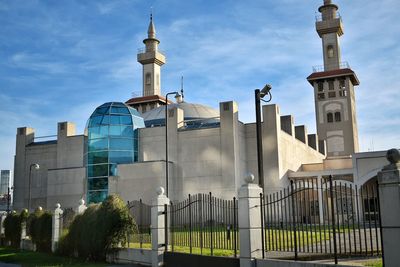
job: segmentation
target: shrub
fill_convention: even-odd
[[[8,214],[4,222],[5,234],[5,240],[10,242],[12,247],[19,248],[20,245],[22,228],[21,224],[26,222],[26,220],[28,216],[28,211],[24,209],[24,210],[19,214],[14,211]]]
[[[107,198],[103,203],[90,205],[84,213],[75,217],[66,236],[62,237],[59,244],[59,253],[69,256],[78,256],[86,259],[97,260],[104,260],[107,253],[109,253],[119,245],[127,242],[127,233],[133,233],[136,229],[136,225],[125,203],[119,197],[112,195]]]
[[[52,214],[50,212],[44,211],[38,208],[34,213],[30,214],[28,218],[28,227],[30,235],[32,240],[36,245],[37,250],[46,252],[50,252],[51,248]]]

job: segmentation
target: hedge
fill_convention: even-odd
[[[19,248],[20,246],[22,227],[21,223],[26,223],[26,221],[28,216],[28,212],[25,208],[24,210],[22,210],[20,214],[16,213],[16,211],[14,211],[8,214],[4,222],[5,240],[10,242],[12,247]]]
[[[36,209],[35,213],[30,214],[28,218],[28,230],[31,237],[32,242],[36,245],[36,249],[39,251],[47,252],[51,251],[51,246],[52,224],[52,215],[50,212],[41,210],[42,209]]]
[[[66,256],[77,256],[85,259],[94,260],[104,260],[107,254],[113,251],[119,244],[123,244],[127,242],[127,234],[134,233],[137,229],[136,224],[129,212],[129,210],[124,201],[117,196],[112,195],[100,204],[91,204],[84,213],[75,217],[70,226],[68,233],[60,239],[58,252]]]

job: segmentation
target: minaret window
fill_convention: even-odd
[[[340,122],[341,120],[341,113],[339,112],[335,112],[335,120],[336,122]]]
[[[151,85],[151,73],[146,73],[145,82],[146,80],[146,85]]]
[[[332,113],[328,113],[327,116],[327,121],[328,123],[332,123],[333,121],[333,114]]]
[[[339,82],[339,86],[341,90],[344,90],[345,88],[345,79],[340,79]]]
[[[328,59],[329,58],[333,58],[334,56],[334,49],[332,45],[328,45],[327,50]]]
[[[324,82],[318,82],[318,86],[317,84],[318,88],[318,92],[323,92],[324,88]]]
[[[329,88],[329,90],[334,90],[334,81],[332,80],[328,82]]]
[[[322,100],[325,99],[325,94],[323,93],[318,93],[318,100]]]

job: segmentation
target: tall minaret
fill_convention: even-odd
[[[310,75],[307,79],[314,88],[317,129],[318,139],[327,141],[327,153],[328,157],[341,156],[348,156],[358,151],[359,147],[356,114],[356,107],[354,86],[359,85],[359,81],[356,75],[346,62],[341,62],[341,53],[339,39],[344,33],[342,21],[337,12],[338,6],[332,3],[332,0],[324,0],[324,4],[319,9],[321,16],[317,18],[316,25],[317,32],[322,40],[324,65],[320,67],[314,67],[314,73]]]
[[[164,55],[158,51],[158,45],[160,42],[156,37],[156,32],[155,27],[153,21],[152,14],[150,17],[150,23],[148,29],[148,38],[143,40],[143,42],[145,45],[145,50],[137,55],[137,61],[143,65],[143,96],[161,95],[161,66],[167,61]]]

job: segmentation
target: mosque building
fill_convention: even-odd
[[[117,194],[127,201],[142,199],[148,204],[154,196],[156,187],[166,187],[169,198],[173,201],[184,200],[188,194],[212,192],[217,197],[228,199],[236,196],[245,176],[253,172],[257,183],[262,179],[265,193],[275,192],[287,186],[291,180],[330,176],[362,185],[375,179],[377,173],[386,163],[385,152],[375,152],[359,153],[355,96],[355,87],[360,83],[355,72],[341,58],[339,39],[344,33],[342,20],[337,13],[338,7],[329,0],[324,0],[324,4],[318,9],[321,14],[316,23],[317,32],[322,40],[324,66],[314,68],[314,72],[307,78],[314,91],[317,134],[308,134],[306,125],[294,125],[294,118],[290,115],[282,116],[276,104],[262,106],[262,148],[264,176],[258,177],[257,160],[256,123],[242,123],[238,118],[239,106],[233,101],[221,102],[217,110],[201,104],[185,102],[183,92],[174,92],[169,100],[161,90],[161,66],[166,63],[166,56],[157,49],[160,42],[156,37],[156,30],[152,17],[148,29],[148,36],[144,40],[145,48],[138,53],[137,60],[143,67],[143,96],[129,99],[125,102],[108,102],[97,107],[88,120],[84,134],[76,135],[75,126],[72,122],[58,122],[57,127],[57,139],[48,141],[38,139],[33,128],[23,127],[17,129],[14,174],[14,208],[52,207],[58,202],[64,207],[75,207],[81,198],[90,202],[100,202],[111,194]]]

